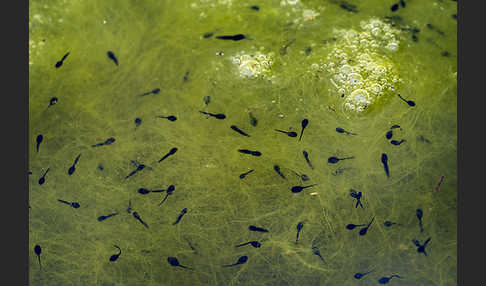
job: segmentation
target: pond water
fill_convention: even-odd
[[[117,0],[29,0],[29,183],[29,253],[30,285],[355,285],[379,285],[379,279],[395,275],[389,285],[456,285],[457,105],[457,5],[456,1],[306,0],[237,1],[233,0]],[[260,247],[235,245],[258,240]],[[235,263],[245,255],[247,262],[229,267],[221,267]],[[265,228],[268,232],[250,231],[250,225]],[[292,186],[310,186],[299,192],[291,192]],[[37,244],[43,249],[39,257],[33,250]],[[171,265],[174,256],[184,268]],[[417,250],[429,238],[424,253]],[[373,271],[358,280],[353,275]],[[348,158],[334,163],[329,157]],[[349,231],[348,224],[363,225]],[[370,223],[365,236],[359,231]],[[110,262],[110,257],[118,252],[121,256]],[[302,120],[309,122],[302,134]],[[304,224],[296,241],[300,221]],[[160,191],[148,194],[141,189]],[[386,154],[387,174],[382,154]],[[416,213],[422,213],[421,226]]]

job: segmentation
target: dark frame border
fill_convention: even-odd
[[[28,104],[29,89],[28,78],[28,1],[12,1],[4,4],[2,22],[4,29],[4,45],[2,45],[4,74],[2,87],[3,93],[3,108],[11,112],[2,112],[4,157],[2,170],[3,204],[1,209],[4,225],[3,245],[2,254],[6,266],[2,267],[2,281],[11,280],[16,285],[28,285],[29,279],[28,268],[30,251],[28,236],[29,232],[28,223],[29,216],[27,204],[28,198],[28,135],[28,119],[29,115]],[[483,46],[479,44],[482,37],[481,29],[484,25],[481,7],[473,7],[473,3],[481,6],[482,1],[468,1],[466,10],[463,1],[458,1],[458,87],[458,129],[457,152],[458,177],[457,212],[458,233],[457,240],[458,285],[471,285],[482,277],[483,263],[475,263],[474,259],[482,262],[484,250],[477,247],[484,245],[482,234],[473,230],[482,222],[482,205],[486,200],[478,196],[484,196],[484,190],[477,188],[483,175],[480,168],[474,168],[473,163],[481,162],[478,151],[482,149],[480,137],[466,139],[464,134],[481,134],[481,123],[485,120],[479,116],[484,112],[478,101],[483,95],[479,86],[473,86],[483,82],[484,71],[476,72],[471,68],[483,50]],[[470,38],[468,45],[463,41]],[[21,139],[24,144],[17,144]],[[12,136],[5,136],[11,132]],[[12,112],[15,116],[11,117]]]

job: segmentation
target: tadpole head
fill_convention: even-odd
[[[368,227],[364,227],[366,228],[362,228],[359,232],[359,234],[363,236],[364,235],[367,233]]]
[[[144,188],[139,188],[138,190],[138,194],[139,193],[144,195],[150,193],[150,191]]]
[[[354,276],[354,278],[359,279],[360,279],[365,275],[361,273],[356,273]]]
[[[294,193],[300,193],[303,189],[303,187],[301,186],[294,186],[291,188],[291,192]]]
[[[297,230],[299,231],[304,227],[304,223],[303,222],[299,222],[297,226]]]
[[[175,267],[180,265],[180,264],[177,258],[175,257],[168,257],[168,259],[167,260],[170,265]]]
[[[38,255],[42,254],[41,253],[41,247],[39,245],[35,245],[34,250],[34,252]]]
[[[421,219],[423,216],[423,211],[421,209],[417,209],[416,212],[416,216],[419,218],[417,219]]]
[[[247,262],[248,258],[248,256],[242,256],[238,259],[237,263],[239,264],[243,264]]]
[[[328,163],[329,163],[333,164],[338,162],[340,160],[336,157],[329,157],[328,159]]]
[[[304,128],[308,125],[309,121],[308,119],[303,119],[301,123],[302,127],[303,128]]]
[[[53,97],[52,99],[51,97],[50,104],[49,106],[54,105],[58,102],[58,98],[57,97]]]
[[[255,248],[260,248],[261,247],[261,243],[260,243],[257,241],[252,241],[250,244]]]

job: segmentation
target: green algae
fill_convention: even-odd
[[[261,1],[257,4],[244,1],[29,1],[29,84],[30,184],[29,195],[30,205],[29,250],[36,244],[43,246],[41,273],[34,251],[30,251],[30,285],[351,285],[355,273],[371,267],[378,269],[359,283],[373,286],[380,277],[398,272],[401,285],[456,285],[456,142],[457,136],[456,21],[449,16],[456,13],[456,2],[407,2],[407,7],[394,14],[382,1],[350,1],[358,8],[358,14],[341,9],[338,1]],[[327,64],[336,47],[355,57],[335,31],[359,31],[369,19],[378,19],[401,31],[395,37],[399,42],[396,52],[380,46],[373,50],[372,61],[391,68],[387,80],[397,76],[401,81],[395,90],[418,105],[411,108],[390,91],[360,114],[344,109],[344,99],[333,85],[328,71],[315,69]],[[242,77],[234,57],[260,54],[272,57],[262,77]],[[161,198],[141,196],[136,192],[141,186],[150,189],[166,188],[173,183],[177,191],[159,208]],[[292,195],[290,187],[302,183],[288,168],[308,175],[316,186],[310,191]],[[303,117],[310,121],[301,142],[277,133],[272,129],[299,130]],[[348,223],[367,223],[373,215],[377,218],[365,237],[344,229]],[[216,35],[243,33],[251,38],[236,42],[202,37],[211,30]],[[394,139],[407,139],[401,146],[392,146],[384,135],[394,123],[403,127],[394,133]],[[431,236],[427,257],[417,253],[411,239],[423,240]],[[147,230],[125,211],[129,201],[151,228]],[[356,209],[348,191],[352,188],[363,192],[363,209]],[[196,271],[173,269],[165,260],[172,255]],[[250,261],[232,270],[219,267],[247,254]],[[134,169],[133,160],[151,167],[125,181],[125,176]],[[233,248],[236,244],[256,239],[263,244],[259,249]],[[386,178],[379,158],[384,151],[389,156],[390,178]],[[115,243],[124,251],[115,264],[108,261]],[[228,115],[224,121],[208,118],[197,111],[201,110]],[[420,233],[415,211],[418,207],[424,210],[424,233]],[[299,244],[295,244],[295,227],[300,220],[306,223]],[[247,231],[250,224],[264,226],[271,232],[261,235]],[[335,165],[326,163],[329,156],[356,156]],[[241,148],[262,151],[261,159],[236,152]],[[58,203],[57,199],[80,202],[81,208],[75,210]],[[89,146],[115,136],[117,142],[96,149]],[[274,164],[279,164],[289,181],[284,181],[271,169]],[[73,176],[66,173],[74,158],[82,154]],[[185,206],[189,210],[177,227],[171,224]],[[168,160],[156,162],[174,146],[180,150]],[[241,137],[228,127],[233,123],[252,137]],[[37,133],[45,135],[39,153],[34,152]],[[115,53],[120,63],[118,67],[105,56],[108,49]],[[121,213],[101,223],[95,218],[115,211]],[[301,154],[306,149],[315,168],[310,170]],[[175,123],[155,118],[160,114],[177,116]],[[50,166],[45,185],[37,185],[38,178]],[[432,192],[441,174],[446,176],[438,193]],[[53,66],[69,50],[70,54],[60,69]],[[366,89],[376,87],[365,80],[374,73],[360,75]],[[335,132],[337,126],[359,135],[348,136]],[[398,221],[402,226],[383,227],[384,220]],[[162,89],[158,95],[137,96],[155,88]],[[312,253],[312,246],[319,249],[325,263]],[[258,119],[257,127],[250,125],[249,112]],[[47,107],[52,96],[60,98],[56,106]],[[412,38],[411,28],[419,28],[417,43]],[[237,176],[250,169],[256,170],[242,180]],[[426,27],[430,20],[444,35]],[[142,123],[136,130],[133,120],[142,117]],[[206,108],[203,97],[211,95],[211,102]],[[249,5],[259,5],[259,11],[250,10]],[[399,15],[402,19],[388,20],[391,15]],[[279,51],[294,39],[283,54]],[[196,252],[186,242],[191,240]]]

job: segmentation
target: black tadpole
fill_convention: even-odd
[[[240,129],[236,126],[235,125],[231,125],[230,128],[240,134],[247,137],[249,137],[251,136]]]
[[[107,219],[108,218],[112,217],[118,214],[119,213],[110,213],[112,214],[104,215],[103,215],[97,218],[99,219],[96,219],[100,222],[101,222]]]
[[[386,154],[384,153],[382,153],[381,161],[384,167],[385,172],[387,177],[389,177],[390,176],[389,171],[388,162],[388,158]]]
[[[334,157],[329,157],[328,159],[328,163],[334,164],[341,160],[352,159],[355,157],[340,158]]]
[[[251,170],[250,170],[246,172],[239,175],[239,178],[242,179],[246,177],[246,175],[247,175],[254,171],[253,169]]]
[[[347,135],[357,135],[357,134],[349,132],[343,129],[344,128],[337,127],[336,130],[336,132],[341,133],[343,133]]]
[[[174,192],[175,188],[175,186],[174,185],[170,185],[166,191],[166,195],[163,200],[159,203],[159,207],[160,206],[167,200],[168,196],[172,194]]]
[[[177,120],[177,117],[172,115],[168,116],[162,116],[160,115],[156,117],[161,118],[163,118],[168,119],[168,120],[173,122]]]
[[[48,168],[41,178],[38,180],[39,185],[41,185],[45,183],[45,177],[50,169],[51,168]]]
[[[200,113],[214,117],[218,119],[225,119],[226,117],[226,115],[224,114],[215,114],[207,112],[201,111],[199,111]]]
[[[369,228],[374,220],[374,216],[371,221],[367,226],[363,228],[359,231],[359,235],[363,236],[364,235],[366,234]]]
[[[106,145],[110,145],[116,141],[116,139],[112,137],[108,138],[105,142],[99,143],[98,143],[90,146],[92,147],[96,147]]]
[[[140,164],[137,168],[124,178],[127,179],[135,174],[140,171],[144,169],[146,166],[142,164]]]
[[[183,216],[187,213],[187,208],[184,208],[180,213],[177,218],[176,221],[172,224],[174,225],[178,224],[181,220]]]
[[[303,135],[304,130],[307,126],[309,122],[309,120],[307,119],[303,119],[301,123],[302,129],[300,135],[299,140],[300,142]]]
[[[112,255],[109,259],[110,262],[113,262],[117,260],[121,254],[122,252],[119,246],[115,245],[113,246],[116,247],[119,251],[119,253],[117,254]]]
[[[298,242],[300,233],[302,230],[304,226],[304,222],[300,222],[298,223],[296,229],[297,227],[296,243]]]
[[[58,102],[58,98],[56,97],[52,97],[50,100],[49,106],[47,107],[49,107],[56,104]]]
[[[414,101],[404,99],[400,94],[397,94],[399,98],[403,100],[405,102],[410,106],[412,107],[416,105]]]
[[[419,221],[420,231],[423,232],[423,223],[422,225],[423,211],[421,209],[417,209],[416,211],[416,215]]]
[[[76,202],[69,202],[62,200],[58,199],[58,201],[63,203],[67,204],[76,209],[80,207],[80,204]]]
[[[273,166],[273,167],[275,171],[278,175],[284,179],[286,179],[286,178],[281,171],[280,166],[276,165]]]
[[[244,243],[234,246],[236,247],[240,247],[244,246],[249,245],[253,246],[255,248],[259,248],[261,247],[261,243],[257,241],[250,241],[245,243]]]
[[[398,224],[396,222],[386,221],[384,223],[385,228],[386,227],[390,227],[395,224]]]
[[[309,180],[309,177],[305,174],[300,174],[295,171],[291,169],[288,170],[290,170],[298,177],[304,182]]]
[[[41,261],[40,255],[41,255],[42,250],[40,246],[41,245],[35,245],[34,250],[35,254],[37,255],[40,268],[40,270],[42,270]]]
[[[425,250],[425,248],[430,241],[432,239],[429,237],[424,243],[422,246],[419,241],[414,239],[415,240],[412,240],[414,244],[418,247],[417,250],[418,253],[424,253],[425,256],[427,256],[427,254]]]
[[[75,170],[75,166],[77,163],[81,155],[80,153],[75,159],[73,164],[68,170],[68,175],[72,175],[73,174]]]
[[[392,275],[389,277],[383,277],[378,280],[379,283],[382,284],[387,284],[391,279],[395,277],[399,278],[403,278],[401,276],[393,274],[394,275]]]
[[[304,150],[303,152],[302,152],[305,159],[307,163],[311,169],[315,169],[314,168],[310,161],[308,152]]]
[[[170,265],[174,267],[179,267],[188,269],[192,269],[190,268],[180,264],[177,258],[175,257],[168,257],[168,259],[167,260]]]
[[[282,130],[276,129],[274,130],[276,131],[287,134],[290,137],[297,137],[298,134],[296,132],[290,131],[291,132]]]
[[[209,96],[205,96],[203,97],[203,101],[207,107],[207,104],[208,106],[211,101],[211,97]]]
[[[143,225],[147,228],[149,228],[149,227],[141,218],[139,214],[138,214],[135,210],[132,214],[135,219],[136,219]],[[128,212],[128,209],[127,210]]]
[[[349,224],[345,227],[347,228],[345,229],[352,230],[357,227],[361,226],[365,226],[367,224],[354,225],[356,224]]]
[[[262,153],[258,151],[254,151],[246,149],[238,149],[238,152],[245,154],[249,154],[255,156],[261,156],[262,154]]]
[[[312,246],[312,250],[313,254],[317,256],[324,262],[325,262],[322,256],[318,247],[316,246]]]
[[[258,122],[258,121],[253,115],[251,112],[249,112],[250,124],[255,127],[257,126]]]
[[[223,265],[223,267],[230,267],[246,263],[248,259],[248,256],[243,256],[239,257],[239,258],[236,263],[229,265]]]
[[[350,192],[350,196],[356,199],[357,200],[355,208],[356,207],[361,206],[363,209],[363,206],[361,202],[362,193],[361,191],[359,192],[354,191],[356,190],[351,189]]]
[[[268,230],[263,228],[251,225],[249,226],[249,230],[259,232],[269,232]]]
[[[166,159],[168,157],[174,154],[178,151],[178,148],[175,147],[173,148],[165,155],[158,161],[159,163]]]
[[[153,91],[146,92],[142,94],[140,94],[140,96],[144,96],[152,94],[156,95],[157,94],[160,92],[160,88],[156,88],[152,90]]]
[[[400,141],[395,140],[391,140],[390,143],[393,145],[398,146],[403,143],[407,141],[405,139],[401,139]]]
[[[141,125],[142,121],[142,119],[140,118],[136,118],[134,121],[134,122],[136,126],[137,127]]]
[[[228,40],[238,41],[246,38],[246,36],[242,34],[237,34],[235,35],[230,35],[216,36],[217,39]]]
[[[115,55],[112,51],[108,51],[107,54],[108,58],[112,60],[117,66],[119,65],[118,61]]]
[[[56,68],[57,68],[61,67],[64,61],[70,53],[71,52],[69,52],[65,54],[60,61],[56,62],[55,67]]]
[[[36,137],[36,151],[39,152],[39,147],[43,140],[43,136],[44,135],[40,134]]]
[[[291,192],[294,193],[299,193],[306,188],[312,187],[318,184],[311,184],[313,185],[303,186],[294,186],[291,188]]]
[[[364,277],[366,275],[373,272],[375,270],[371,270],[371,271],[364,273],[356,273],[354,276],[355,279],[360,279]]]

